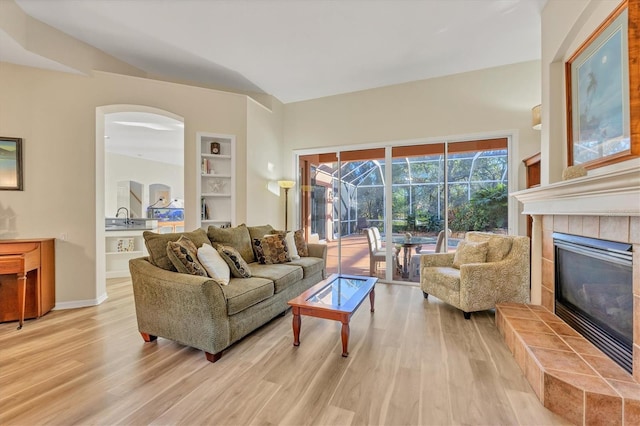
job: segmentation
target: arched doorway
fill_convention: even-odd
[[[106,281],[108,277],[107,268],[114,272],[114,265],[122,264],[116,268],[126,273],[127,257],[135,256],[140,250],[140,246],[131,253],[115,253],[108,246],[112,238],[107,238],[104,219],[115,216],[123,200],[117,196],[118,186],[125,182],[134,182],[141,192],[132,191],[132,199],[138,199],[139,203],[134,209],[127,208],[131,217],[146,217],[147,207],[153,203],[148,200],[149,187],[154,184],[165,184],[172,188],[170,202],[184,199],[184,122],[183,118],[167,111],[139,105],[110,105],[96,108],[96,175],[95,179],[96,207],[95,213],[96,233],[96,281],[98,301],[102,302],[107,296]]]

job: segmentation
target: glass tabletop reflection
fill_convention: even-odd
[[[362,287],[366,285],[369,280],[365,278],[358,278],[338,276],[306,300],[313,303],[317,303],[329,306],[341,306],[348,302]]]

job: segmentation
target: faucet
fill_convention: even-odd
[[[126,213],[125,220],[125,224],[129,224],[130,223],[129,219],[129,212],[127,208],[125,207],[119,207],[115,216],[117,219],[120,212],[123,208],[124,209]]]

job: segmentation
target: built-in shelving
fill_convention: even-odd
[[[199,219],[200,227],[206,230],[209,225],[222,226],[233,225],[235,220],[235,136],[209,133],[197,133],[198,152],[197,159],[200,172],[197,182],[197,193],[200,199],[200,212]],[[214,144],[218,147],[218,153],[212,153]]]
[[[122,231],[106,231],[105,236],[106,274],[106,278],[118,278],[130,276],[129,268],[128,264],[130,259],[148,255],[142,234],[143,230],[124,230]]]

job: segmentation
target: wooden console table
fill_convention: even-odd
[[[51,310],[55,304],[55,242],[53,238],[44,239],[0,240],[0,322],[19,320],[18,330],[22,327],[25,318],[38,318]]]

